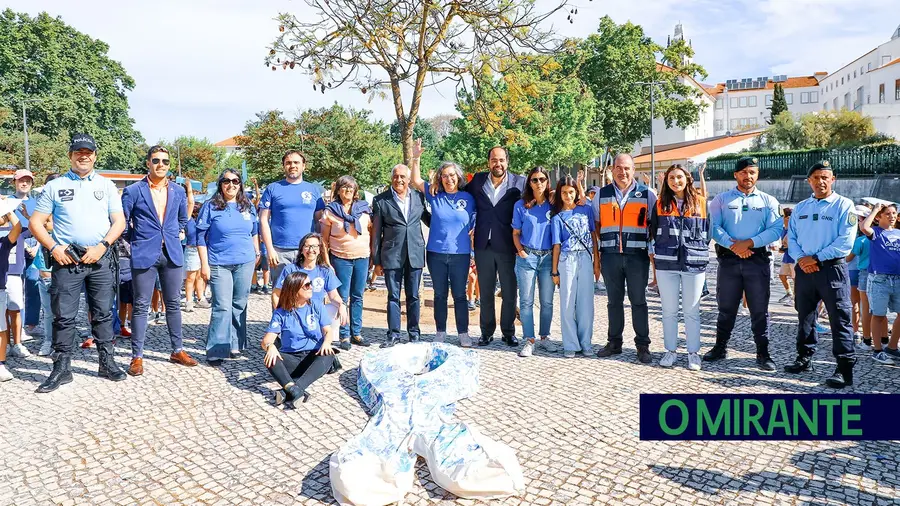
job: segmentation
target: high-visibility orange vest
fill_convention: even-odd
[[[657,270],[667,270],[683,272],[704,272],[709,260],[709,253],[708,249],[710,224],[707,213],[707,204],[705,198],[698,196],[698,208],[684,213],[674,205],[667,211],[663,209],[662,199],[658,199],[651,221],[651,235],[654,239],[655,265]]]
[[[620,208],[616,197],[615,182],[602,188],[599,193],[599,251],[603,253],[646,254],[648,245],[650,213],[648,209],[648,196],[650,191],[648,187],[637,182],[629,194],[624,208]]]

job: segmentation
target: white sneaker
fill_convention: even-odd
[[[887,365],[891,365],[895,363],[893,359],[889,355],[883,351],[878,351],[873,355],[873,359],[877,362]]]
[[[857,343],[857,349],[861,350],[862,351],[871,351],[873,348],[872,344],[867,344],[865,340],[865,339],[861,340]],[[869,342],[871,342],[871,339],[869,339]]]
[[[21,344],[16,344],[11,346],[9,352],[9,356],[11,357],[26,358],[31,356],[31,354],[24,345],[20,343]]]
[[[472,346],[472,340],[468,333],[460,333],[459,336],[460,346],[464,348],[471,348]]]
[[[693,371],[697,371],[701,370],[701,358],[698,353],[688,353],[688,361],[687,368]]]
[[[24,328],[24,332],[32,336],[44,336],[44,330],[42,325],[37,325],[35,326],[31,326]]]
[[[738,315],[741,316],[749,316],[749,312],[748,308],[742,305],[740,305],[738,311]]]
[[[786,293],[785,295],[778,300],[778,302],[783,304],[789,302],[793,300],[793,297],[791,293]]]
[[[535,346],[540,348],[549,353],[555,353],[559,351],[559,347],[555,344],[548,338],[542,338],[535,341]]]
[[[446,332],[437,332],[433,341],[437,343],[441,343],[445,342],[446,338]]]
[[[535,346],[532,342],[526,340],[524,345],[518,354],[520,358],[521,357],[530,357],[533,355],[533,351]]]
[[[44,341],[41,346],[40,350],[38,352],[38,356],[48,356],[52,354],[52,342],[50,341]]]
[[[574,351],[565,351],[564,353],[564,357],[567,358],[573,358],[576,356],[576,352]]]
[[[662,358],[660,359],[659,364],[662,367],[670,368],[674,365],[677,360],[677,353],[672,351],[666,351]]]
[[[11,381],[14,377],[4,364],[0,364],[0,382]]]

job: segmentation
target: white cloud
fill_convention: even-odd
[[[72,2],[60,0],[7,0],[7,7],[34,15],[44,10],[82,31],[109,44],[111,57],[122,62],[137,84],[129,99],[138,128],[149,141],[181,135],[194,135],[218,141],[240,132],[246,122],[257,112],[278,107],[292,116],[298,108],[327,106],[336,101],[344,105],[374,110],[375,116],[389,122],[393,120],[393,108],[389,101],[373,100],[356,90],[344,89],[314,92],[307,76],[299,70],[274,72],[263,65],[266,47],[277,35],[276,15],[281,11],[301,13],[309,11],[304,1],[270,0],[158,0],[150,4],[91,0]],[[696,0],[690,3],[667,0],[577,0],[578,14],[570,25],[563,12],[552,19],[560,35],[582,37],[594,32],[600,17],[607,14],[618,22],[630,21],[643,25],[647,34],[663,44],[677,22],[683,22],[687,38],[692,39],[697,61],[705,66],[713,83],[730,78],[776,74],[807,75],[818,70],[836,70],[889,38],[900,19],[884,15],[900,12],[900,0],[867,0],[865,7],[843,0]],[[421,114],[426,116],[453,111],[454,93],[452,85],[429,91],[423,99]]]

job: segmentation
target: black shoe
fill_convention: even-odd
[[[727,349],[725,345],[716,344],[713,348],[703,355],[702,360],[708,362],[713,362],[721,360],[727,358]]]
[[[771,358],[768,352],[758,352],[756,360],[758,367],[761,371],[772,372],[776,370],[776,366],[774,362]]]
[[[115,363],[112,343],[108,343],[98,345],[99,362],[98,375],[99,377],[108,379],[112,381],[123,381],[128,377],[125,371],[123,370]]]
[[[360,336],[354,336],[350,340],[353,345],[355,345],[363,347],[368,347],[371,345]]]
[[[486,346],[490,345],[494,338],[491,336],[482,336],[478,342],[478,346]]]
[[[240,351],[232,351],[231,353],[230,351],[229,357],[232,359],[238,359],[242,357],[242,352]]]
[[[813,371],[814,367],[810,356],[799,356],[799,354],[793,363],[784,367],[785,372],[793,374],[798,374],[805,371]]]
[[[882,337],[881,339],[881,343],[884,347],[885,346],[889,344],[889,337]]]
[[[210,367],[219,367],[222,365],[223,361],[222,359],[209,359],[208,358],[207,363]]]
[[[418,335],[409,335],[408,340],[409,343],[412,343],[421,341],[421,337]]]
[[[333,374],[343,369],[343,367],[337,355],[333,355],[334,359],[331,367],[327,373],[325,374]]]
[[[389,348],[401,343],[399,336],[395,336],[393,337],[389,337],[388,340],[380,345],[380,348]]]
[[[267,286],[263,286],[260,291],[261,291],[262,294],[267,295],[271,292]]]
[[[47,393],[58,389],[61,385],[70,383],[74,380],[71,371],[71,357],[68,355],[60,355],[54,359],[52,371],[47,379],[36,389],[36,393]]]
[[[832,388],[839,389],[853,385],[853,368],[857,359],[837,358],[837,366],[832,376],[826,379],[826,386]]]
[[[652,356],[649,350],[649,347],[643,345],[641,346],[637,346],[637,359],[640,363],[647,364],[651,363],[652,359]]]
[[[622,353],[622,349],[621,344],[616,344],[609,342],[597,352],[596,356],[600,358],[605,358]]]
[[[283,402],[285,406],[285,409],[295,409],[295,402],[299,400],[303,403],[305,403],[310,399],[310,394],[302,390],[296,385],[292,385],[285,388]],[[276,403],[278,400],[276,392]]]
[[[348,351],[352,348],[351,343],[349,339],[341,339],[339,346],[341,350]]]
[[[520,344],[518,339],[514,336],[503,336],[502,341],[511,347],[516,347]]]
[[[256,293],[259,291],[259,287],[256,285],[251,285],[250,292],[251,293]]]

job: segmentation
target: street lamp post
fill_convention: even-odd
[[[636,82],[635,85],[648,86],[650,91],[650,130],[651,178],[651,186],[656,184],[655,148],[654,139],[654,129],[653,125],[655,98],[655,87],[665,84],[663,81],[650,81],[648,82]]]
[[[22,103],[23,119],[24,148],[25,169],[30,171],[30,160],[29,141],[27,129],[27,114],[26,105],[29,103],[33,103],[41,101],[43,99],[37,98],[33,99],[23,99]]]

